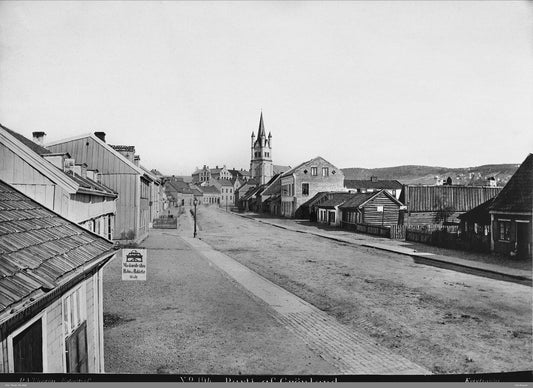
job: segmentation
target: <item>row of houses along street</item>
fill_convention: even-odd
[[[506,185],[499,187],[488,181],[486,186],[442,185],[414,185],[373,177],[367,180],[347,179],[339,167],[319,156],[292,166],[274,164],[273,135],[266,132],[262,112],[256,133],[251,134],[249,169],[203,166],[192,173],[190,179],[162,174],[157,170],[144,167],[134,145],[113,145],[106,143],[106,133],[97,132],[47,143],[44,132],[33,132],[33,139],[0,125],[0,247],[1,361],[2,372],[95,373],[105,372],[104,314],[105,272],[107,268],[116,268],[122,247],[139,247],[154,236],[164,245],[173,238],[153,231],[159,226],[178,230],[190,221],[191,209],[216,208],[232,213],[283,219],[305,220],[315,225],[393,240],[409,241],[482,254],[491,260],[527,263],[531,259],[533,168],[533,155],[529,154]],[[422,374],[427,370],[390,355],[391,362],[409,366],[406,370]],[[113,278],[112,288],[120,287],[120,279]],[[334,373],[325,366],[320,364],[324,371]]]

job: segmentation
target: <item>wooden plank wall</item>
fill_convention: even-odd
[[[382,218],[384,226],[398,225],[399,217],[399,205],[384,194],[380,194],[363,206],[363,217],[362,222],[366,224],[377,225],[382,225]],[[382,213],[377,211],[377,206],[383,206],[384,212]]]
[[[501,190],[501,188],[493,187],[457,186],[412,186],[406,185],[404,188],[406,203],[409,212],[427,212],[436,211],[443,207],[452,207],[458,212],[465,212],[496,196]]]
[[[139,194],[137,186],[138,174],[135,170],[120,159],[112,152],[90,137],[88,137],[50,146],[49,149],[53,152],[67,152],[75,159],[76,163],[86,163],[89,169],[97,169],[101,175],[101,182],[118,193],[117,206],[117,211],[115,219],[114,239],[123,239],[129,234],[138,235],[138,227],[136,217],[138,211],[139,201]]]
[[[34,200],[65,217],[69,218],[69,211],[68,204],[69,194],[56,184],[4,145],[0,143],[0,178]]]

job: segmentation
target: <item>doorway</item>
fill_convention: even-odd
[[[43,359],[42,320],[39,319],[31,325],[13,338],[13,346],[14,368],[14,373],[25,372],[43,372]]]
[[[516,222],[517,234],[516,236],[517,252],[519,258],[526,258],[530,256],[530,249],[529,228],[529,223],[521,222]]]

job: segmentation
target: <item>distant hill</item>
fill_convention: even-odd
[[[520,165],[516,164],[495,164],[493,165],[485,165],[476,167],[458,168],[434,167],[428,166],[412,165],[370,169],[362,168],[345,168],[341,169],[345,175],[345,179],[363,180],[368,179],[372,176],[376,176],[379,179],[393,179],[398,181],[403,184],[421,184],[432,185],[436,183],[438,178],[446,180],[449,176],[452,180],[452,184],[458,184],[478,186],[488,185],[488,178],[494,177],[497,182],[498,186],[504,186]]]

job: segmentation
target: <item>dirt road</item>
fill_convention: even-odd
[[[262,224],[215,208],[199,207],[198,218],[201,229],[199,237],[217,249],[334,317],[341,322],[363,330],[380,344],[436,373],[481,373],[532,370],[532,312],[530,287],[475,276],[415,263],[409,257],[335,242]]]

